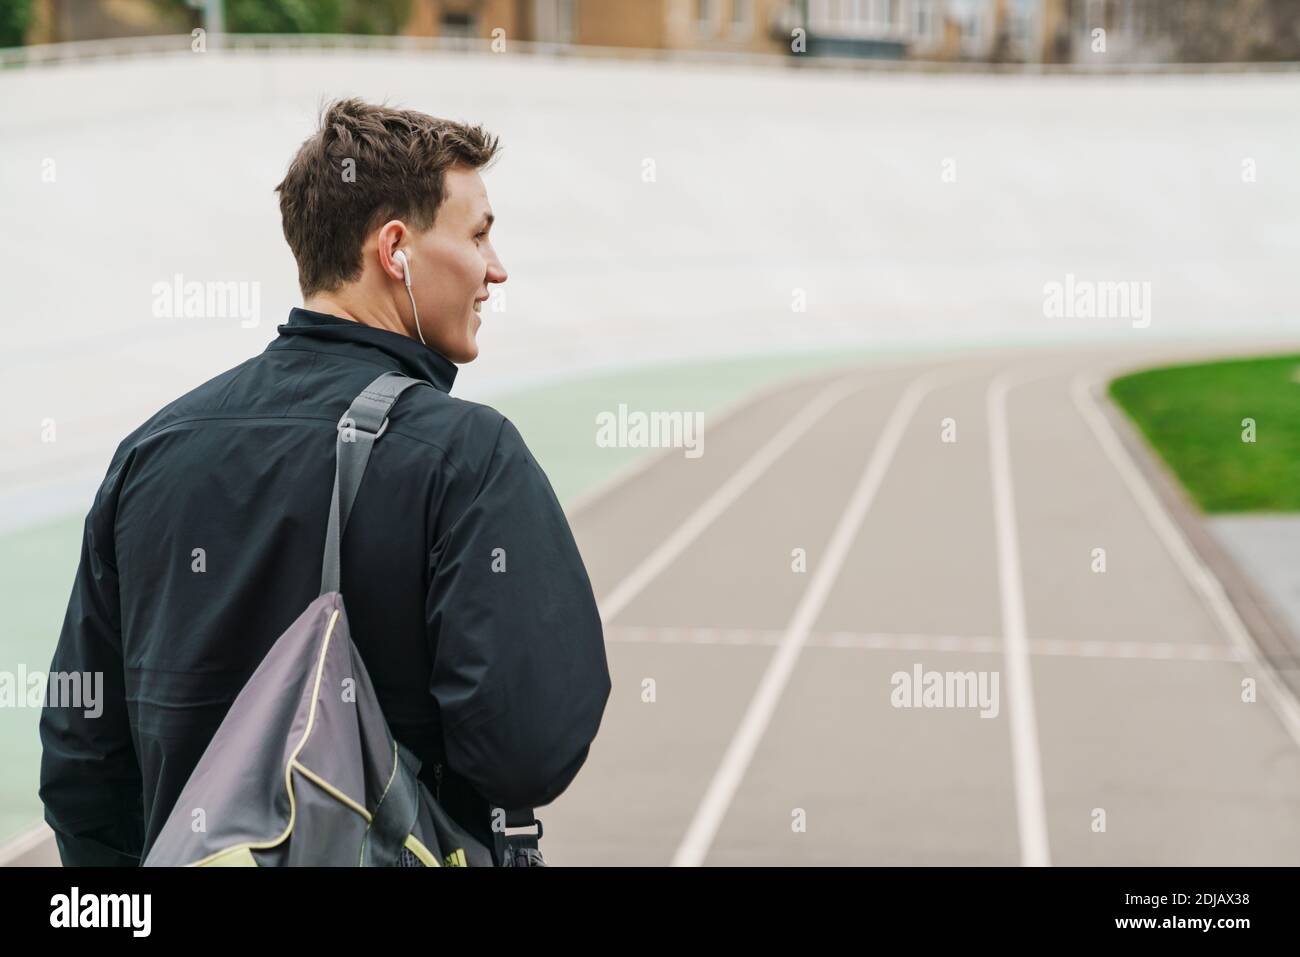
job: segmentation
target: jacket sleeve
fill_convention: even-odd
[[[549,482],[511,422],[502,418],[496,444],[476,494],[431,552],[432,576],[427,608],[435,658],[430,689],[439,706],[448,765],[492,804],[510,810],[539,807],[551,802],[567,788],[585,761],[611,690],[601,621],[587,572],[564,514]]]
[[[138,866],[144,838],[143,788],[129,722],[125,695],[117,572],[113,544],[114,480],[118,470],[110,470],[85,521],[80,559],[59,640],[50,668],[39,729],[42,746],[39,793],[45,809],[44,818],[54,832],[64,866]]]

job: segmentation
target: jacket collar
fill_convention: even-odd
[[[344,354],[355,351],[351,344],[357,344],[381,354],[384,364],[397,366],[405,374],[428,381],[441,391],[450,393],[458,370],[457,366],[443,355],[406,336],[331,315],[294,307],[290,312],[288,322],[277,326],[280,337],[269,344],[268,349],[288,348]]]

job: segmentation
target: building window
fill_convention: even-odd
[[[442,36],[451,37],[472,38],[478,35],[471,14],[447,12],[442,15],[440,31]]]
[[[735,35],[747,35],[752,32],[752,12],[751,8],[752,0],[731,0],[731,7],[730,30]]]
[[[810,29],[846,36],[877,38],[899,34],[902,24],[902,0],[811,0],[809,7]]]
[[[891,13],[889,0],[872,0],[870,8],[870,17],[869,28],[874,34],[889,30]]]
[[[557,43],[572,43],[575,38],[575,25],[576,19],[575,0],[533,0],[533,10],[535,39],[540,42]]]
[[[879,33],[882,28],[882,6],[885,0],[845,0],[844,6],[840,8],[837,25],[839,33],[852,36],[868,36]]]
[[[1027,44],[1031,38],[1034,16],[1034,12],[1029,0],[1014,0],[1009,11],[1009,31],[1011,39],[1016,43]]]
[[[967,11],[962,23],[961,28],[964,40],[972,46],[978,45],[981,39],[983,23],[980,9],[971,8]]]
[[[925,0],[913,0],[913,6],[912,11],[913,15],[912,28],[914,38],[923,41],[929,41],[932,37],[934,23],[932,6]]]
[[[808,27],[811,32],[824,32],[830,27],[832,18],[830,0],[811,0],[808,15]]]
[[[716,13],[715,6],[715,0],[696,0],[696,14],[697,28],[700,33],[707,34],[712,33],[713,24]]]

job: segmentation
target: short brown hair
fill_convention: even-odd
[[[431,227],[444,198],[444,172],[452,166],[465,165],[475,170],[486,166],[498,152],[498,140],[483,129],[413,111],[395,109],[350,98],[329,103],[322,112],[319,130],[303,143],[279,186],[283,232],[298,264],[300,286],[304,297],[335,290],[361,276],[363,240],[388,219],[401,218],[420,231]]]

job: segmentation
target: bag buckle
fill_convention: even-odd
[[[535,824],[537,828],[536,833],[510,835],[515,836],[540,840],[543,835],[542,823],[531,810],[506,811],[505,818],[505,828],[529,828]]]
[[[355,432],[360,432],[376,439],[384,434],[388,425],[388,417],[384,418],[378,430],[372,433],[356,424],[355,420],[349,420],[348,412],[345,412],[336,425],[336,431],[342,431],[350,427]],[[350,426],[344,423],[351,421]]]
[[[536,825],[536,832],[514,833],[506,834],[504,829],[494,834],[497,853],[502,866],[527,867],[546,866],[538,845],[543,835],[542,823],[530,810],[506,812],[505,828],[526,828]]]

